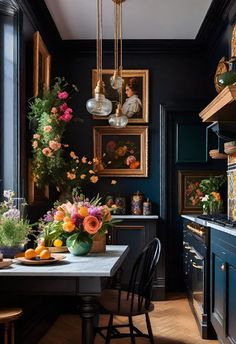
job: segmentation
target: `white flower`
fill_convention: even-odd
[[[209,195],[205,195],[204,197],[201,197],[201,201],[204,202],[205,202],[209,201]]]

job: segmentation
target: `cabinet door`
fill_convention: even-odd
[[[225,297],[226,288],[225,271],[225,261],[213,251],[212,256],[212,280],[211,313],[211,321],[219,337],[223,338],[224,334],[224,329]]]
[[[123,273],[122,280],[125,286],[127,286],[129,279],[131,275],[132,268],[136,259],[141,252],[145,244],[145,225],[125,225],[115,225],[112,230],[112,244],[121,245],[129,245],[129,252],[124,265],[123,263]]]

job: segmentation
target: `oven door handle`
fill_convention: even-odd
[[[192,265],[194,268],[202,270],[203,268],[203,266],[199,265],[198,265],[194,262],[192,262]]]

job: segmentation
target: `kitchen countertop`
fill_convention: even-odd
[[[236,228],[233,228],[225,226],[220,225],[214,222],[201,219],[197,218],[197,215],[195,214],[191,215],[181,215],[181,217],[182,217],[189,220],[201,225],[204,226],[210,227],[225,233],[230,234],[234,236],[236,236]]]

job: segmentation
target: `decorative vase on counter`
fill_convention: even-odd
[[[219,86],[224,88],[225,87],[234,84],[236,81],[236,57],[232,57],[230,61],[229,62],[229,71],[226,72],[218,76],[218,82]]]
[[[11,259],[15,257],[15,255],[16,255],[24,251],[24,245],[19,245],[17,246],[0,246],[0,253],[2,253],[3,257],[6,258],[11,258]]]
[[[70,236],[68,239],[67,237],[66,245],[70,253],[76,256],[80,256],[85,255],[89,252],[92,246],[92,240],[85,241],[77,240],[71,240]]]
[[[101,235],[98,233],[96,233],[93,237],[93,241],[92,246],[90,250],[91,253],[95,253],[104,252],[106,251],[106,235]]]

